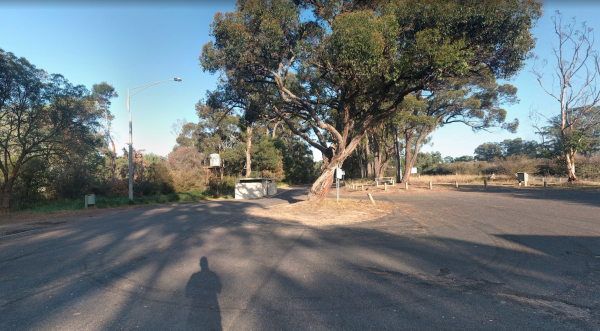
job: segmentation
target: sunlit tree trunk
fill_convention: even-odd
[[[567,168],[568,180],[570,182],[578,181],[579,180],[577,176],[576,177],[575,166],[575,155],[576,154],[571,151],[567,151],[565,154],[566,164]]]
[[[111,163],[112,179],[113,183],[116,183],[117,182],[116,159],[116,147],[114,142],[111,138],[112,149],[111,158]]]
[[[252,128],[251,126],[247,126],[247,138],[246,159],[246,172],[245,176],[246,178],[250,177],[251,173],[251,152],[250,154],[251,148]],[[273,133],[274,136],[275,131],[275,127]]]

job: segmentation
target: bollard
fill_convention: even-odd
[[[484,179],[484,188],[487,188],[488,186],[487,180]]]
[[[455,181],[455,187],[458,188],[459,186],[458,185],[458,181]]]
[[[409,189],[408,184],[408,182],[405,182],[405,189],[408,190]]]
[[[547,185],[547,182],[545,178],[544,177],[543,183],[543,185],[546,189]]]
[[[374,205],[375,203],[375,202],[371,194],[369,193],[368,192],[368,196],[370,200]]]
[[[361,190],[364,190],[364,184],[361,185]]]
[[[387,191],[387,183],[384,183],[384,191]]]
[[[431,191],[432,187],[432,181],[429,181],[429,188]]]

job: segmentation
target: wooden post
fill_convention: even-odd
[[[487,188],[488,184],[486,179],[484,179],[484,188]]]
[[[429,181],[429,188],[431,191],[432,187],[432,181]]]
[[[385,182],[384,185],[384,191],[387,191],[387,182]]]
[[[455,187],[458,188],[459,186],[458,185],[458,181],[455,181]]]
[[[361,185],[361,190],[364,190],[364,184]]]
[[[543,185],[546,189],[547,185],[547,182],[545,177],[543,180]]]
[[[375,203],[375,202],[371,194],[369,193],[368,192],[368,196],[370,200],[374,205]]]
[[[408,182],[405,182],[405,189],[408,190],[409,189]]]

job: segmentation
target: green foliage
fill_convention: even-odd
[[[414,166],[418,168],[419,173],[422,173],[426,169],[443,163],[443,159],[440,152],[430,152],[428,153],[419,153],[415,162]]]
[[[136,193],[141,196],[161,194],[167,194],[175,192],[172,175],[168,169],[164,158],[153,154],[144,155],[144,163],[142,173],[138,176],[134,178],[134,186]]]
[[[479,161],[491,161],[497,158],[506,158],[515,155],[525,155],[531,158],[535,158],[541,156],[538,151],[542,148],[536,141],[525,141],[520,138],[515,139],[507,139],[499,143],[485,143],[477,147],[474,152],[475,154],[475,159]]]
[[[283,168],[286,182],[292,184],[305,184],[310,183],[317,177],[314,171],[315,161],[314,163],[312,152],[307,144],[297,141],[292,141],[283,146],[282,152],[283,154]]]
[[[180,203],[204,201],[215,196],[210,192],[200,191],[183,192],[168,194],[160,194],[135,198],[133,204],[136,205],[148,205],[159,204]],[[80,210],[85,208],[83,194],[80,198],[70,199],[64,199],[43,201],[32,204],[21,210],[36,213],[41,213],[50,214],[58,212]],[[114,197],[101,195],[96,197],[96,204],[94,208],[104,209],[105,208],[126,206],[130,205],[130,199],[126,196],[120,196]],[[232,196],[224,196],[229,198]]]
[[[22,176],[27,164],[36,159],[54,160],[84,158],[88,153],[96,148],[97,142],[95,135],[97,131],[99,114],[94,107],[93,99],[85,87],[80,85],[76,86],[69,83],[63,76],[55,74],[51,75],[36,67],[23,58],[18,58],[11,53],[0,50],[0,127],[2,131],[0,170],[3,176],[0,186],[0,203],[3,213],[10,210],[15,182]],[[72,172],[78,180],[84,178]]]
[[[502,147],[500,143],[484,143],[476,148],[474,152],[475,154],[475,160],[480,161],[491,161],[496,158],[500,158],[503,157]]]
[[[263,177],[278,177],[280,181],[284,181],[283,164],[283,155],[282,150],[285,146],[282,140],[278,139],[272,139],[270,136],[266,135],[261,137],[257,145],[257,151],[252,156],[252,162],[255,168],[260,171]]]
[[[474,161],[474,160],[473,156],[467,155],[466,155],[459,157],[455,158],[452,162],[469,162]]]
[[[235,12],[216,14],[211,25],[213,40],[203,46],[200,62],[203,69],[212,73],[221,73],[221,90],[242,90],[258,95],[267,104],[265,116],[285,121],[292,131],[322,153],[327,168],[341,165],[368,131],[399,113],[401,102],[416,91],[438,91],[441,85],[450,93],[454,85],[469,86],[473,77],[483,77],[477,88],[462,97],[478,99],[480,103],[464,113],[465,118],[477,118],[483,128],[504,122],[505,112],[497,106],[500,102],[497,96],[514,94],[510,86],[496,86],[493,79],[510,77],[520,70],[535,41],[529,30],[540,15],[541,3],[515,0],[455,2],[438,0],[420,1],[287,1],[283,0],[263,1],[238,0]],[[512,129],[513,123],[505,128]]]

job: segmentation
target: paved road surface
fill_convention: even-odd
[[[307,191],[301,187],[272,199],[183,204],[121,211],[0,238],[0,330],[415,330],[600,330],[600,193],[519,190],[490,190],[424,191],[377,199],[390,199],[397,207],[392,214],[381,219],[353,225],[316,228],[299,225],[285,225],[244,215],[244,210],[296,200]]]

